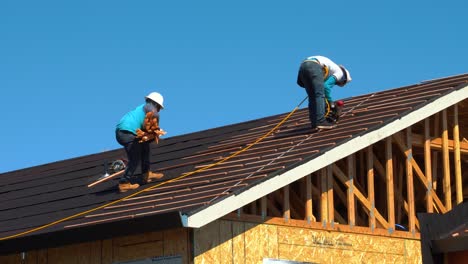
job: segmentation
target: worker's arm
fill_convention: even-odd
[[[336,84],[336,80],[334,76],[330,76],[325,80],[324,85],[325,96],[326,98],[329,102],[333,102],[332,98],[331,97],[331,88]]]

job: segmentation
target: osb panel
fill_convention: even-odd
[[[365,252],[353,250],[349,250],[330,248],[323,248],[304,246],[279,244],[279,258],[288,260],[321,263],[360,263],[358,264],[367,263],[371,264],[376,263],[408,263],[403,255],[388,254],[372,252]]]
[[[279,258],[284,259],[300,261],[306,261],[330,263],[340,262],[353,263],[421,263],[420,244],[418,240],[414,240],[399,238],[382,237],[369,235],[345,233],[341,232],[319,231],[308,229],[292,227],[278,227]]]
[[[279,251],[278,244],[278,227],[274,225],[265,225],[266,229],[267,227],[268,241],[268,248],[267,246],[268,256],[269,258],[273,258],[277,259],[279,256],[279,254],[278,249]]]
[[[194,263],[219,263],[220,260],[217,252],[216,248],[219,244],[219,221],[215,221],[200,228],[194,230]]]
[[[165,256],[177,255],[181,255],[184,263],[188,263],[188,230],[183,228],[179,228],[175,229],[168,230],[163,232],[164,241],[164,245],[163,252]]]
[[[405,255],[405,239],[383,237],[368,235],[361,235],[348,233],[325,231],[320,231],[302,228],[286,227],[278,227],[278,244],[284,244],[299,245],[315,247],[332,248],[347,250],[352,250],[372,252],[380,252],[390,254],[394,254]]]
[[[53,248],[49,248],[47,254],[47,264],[59,264],[63,263],[74,264],[91,264],[91,255],[92,243],[81,243],[77,244],[59,247]]]
[[[268,231],[266,225],[262,225],[247,223],[245,223],[245,263],[262,263],[263,258],[268,257],[268,240],[269,242]]]
[[[405,240],[405,247],[406,249],[405,254],[407,258],[406,264],[418,264],[422,263],[421,246],[421,244],[419,240]]]
[[[233,249],[233,263],[245,264],[245,240],[244,227],[244,223],[240,222],[232,222],[233,238],[232,237]]]

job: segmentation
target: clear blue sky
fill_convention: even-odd
[[[161,112],[161,127],[168,132],[168,137],[245,121],[291,111],[305,96],[305,91],[296,85],[297,69],[302,58],[312,55],[323,55],[349,68],[354,81],[344,88],[335,87],[332,96],[337,99],[413,84],[421,81],[468,72],[467,1],[402,1],[313,1],[309,0],[287,1],[244,1],[159,1],[155,0],[121,1],[34,1],[0,0],[0,93],[1,128],[0,173],[119,148],[114,136],[114,128],[121,116],[143,102],[143,97],[152,90],[164,94],[166,109]]]

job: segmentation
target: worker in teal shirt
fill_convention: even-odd
[[[153,112],[154,116],[159,120],[159,112],[163,107],[163,99],[162,95],[154,91],[145,97],[145,103],[137,107],[123,116],[116,127],[116,138],[118,143],[123,146],[126,152],[128,160],[127,166],[123,176],[119,181],[119,189],[121,193],[130,190],[135,189],[139,187],[139,183],[144,184],[156,179],[161,179],[164,175],[161,173],[155,173],[150,171],[150,142],[148,141],[140,143],[136,136],[137,136],[137,129],[143,129],[146,113]],[[133,177],[137,168],[141,162],[141,177],[138,179],[134,179]]]
[[[309,107],[309,117],[313,131],[317,128],[322,129],[330,129],[335,127],[336,125],[326,120],[325,115],[326,99],[329,103],[333,102],[331,95],[331,89],[335,84],[342,87],[351,81],[351,77],[349,72],[343,65],[338,65],[329,59],[323,56],[312,56],[307,58],[302,62],[298,73],[298,77],[297,81],[298,85],[304,88],[308,95]]]

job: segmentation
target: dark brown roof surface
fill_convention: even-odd
[[[246,151],[223,163],[173,182],[169,182],[124,201],[16,238],[0,242],[0,249],[5,242],[19,241],[29,237],[31,241],[43,235],[66,234],[74,230],[83,235],[86,229],[97,237],[100,230],[113,223],[113,229],[128,225],[127,221],[140,221],[142,217],[151,217],[161,227],[180,226],[180,221],[174,220],[178,214],[188,215],[219,201],[235,192],[241,192],[283,171],[296,167],[349,140],[380,128],[384,125],[447,94],[467,86],[468,74],[424,82],[420,84],[345,99],[344,113],[337,127],[333,130],[310,133],[307,109],[299,109],[277,131]],[[5,237],[37,227],[91,209],[127,196],[132,192],[118,194],[117,189],[117,178],[90,188],[86,186],[104,173],[104,163],[125,157],[124,151],[119,149],[111,151],[0,174],[0,237]],[[286,113],[260,119],[161,140],[159,145],[153,145],[152,168],[164,171],[168,180],[218,161],[247,146],[266,133],[285,117]],[[139,190],[150,186],[145,184]]]

